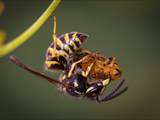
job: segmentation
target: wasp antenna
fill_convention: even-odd
[[[111,100],[119,96],[124,93],[124,92],[128,90],[128,86],[125,87],[121,90],[108,98],[108,100]]]
[[[117,97],[126,91],[128,88],[127,86],[118,92],[117,92],[121,87],[124,83],[125,82],[124,78],[113,91],[102,99],[97,98],[98,103],[99,102],[102,102],[107,101],[113,99]]]
[[[109,94],[107,95],[110,96],[111,96],[115,94],[121,87],[124,83],[125,81],[123,78],[122,80],[114,90]]]
[[[32,68],[27,66],[21,62],[14,56],[10,56],[10,58],[11,62],[18,66],[19,67],[37,76],[45,79],[53,84],[57,84],[61,85],[65,87],[72,87],[70,86],[69,86],[57,80],[55,80],[47,76],[42,73],[39,72]]]

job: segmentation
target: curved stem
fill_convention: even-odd
[[[61,0],[54,0],[50,5],[44,12],[30,27],[17,37],[15,38],[5,45],[1,45],[0,48],[0,57],[5,55],[11,52],[15,49],[21,45],[31,37],[45,22],[49,17],[55,10],[56,8],[59,4]]]

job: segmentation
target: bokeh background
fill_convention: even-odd
[[[61,2],[55,13],[57,17],[57,33],[61,34],[72,31],[81,31],[89,34],[90,36],[86,43],[83,46],[93,51],[98,50],[106,56],[116,56],[117,59],[123,70],[123,74],[126,79],[126,83],[129,87],[128,91],[119,97],[107,103],[100,104],[84,100],[78,100],[68,96],[63,95],[58,91],[56,87],[46,81],[44,81],[17,67],[9,61],[9,55],[0,59],[0,119],[4,120],[11,119],[69,119],[135,119],[150,119],[160,119],[160,76],[159,72],[160,62],[160,35],[159,37],[160,31],[160,4],[154,1],[120,0],[115,1],[107,0],[66,0]],[[48,6],[51,2],[51,0],[2,0],[5,4],[5,10],[3,14],[0,18],[0,28],[5,30],[7,33],[7,41],[8,41],[17,36],[32,24]],[[44,71],[43,68],[44,59],[46,50],[52,39],[51,39],[53,24],[53,18],[51,17],[38,32],[28,41],[20,47],[10,54],[16,55],[24,63],[44,72],[54,78],[58,76],[54,73],[49,73]]]

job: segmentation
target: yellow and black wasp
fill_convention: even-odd
[[[51,44],[47,50],[46,55],[45,68],[53,71],[58,70],[66,70],[67,60],[71,54],[72,54],[77,50],[79,49],[81,45],[88,37],[88,35],[80,32],[71,32],[63,34],[59,36],[56,35],[56,18],[54,15],[54,22],[53,37],[52,35],[53,40]]]
[[[46,53],[45,68],[51,71],[58,71],[56,70],[62,71],[61,76],[60,74],[59,80],[55,80],[25,65],[19,61],[16,57],[12,56],[10,58],[13,63],[26,70],[40,77],[44,78],[50,82],[57,85],[59,89],[61,89],[63,92],[76,97],[84,97],[98,102],[102,102],[110,100],[118,96],[126,91],[128,87],[123,88],[121,91],[118,91],[124,83],[123,79],[116,88],[110,93],[106,95],[103,95],[105,88],[109,85],[110,81],[117,80],[121,77],[121,71],[119,65],[115,62],[115,57],[111,57],[107,58],[102,55],[101,54],[96,52],[92,52],[83,48],[81,48],[81,44],[88,38],[88,35],[84,33],[78,32],[74,32],[66,33],[62,35],[58,36],[56,34],[56,17],[54,16],[53,40]]]

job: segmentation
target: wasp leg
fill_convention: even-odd
[[[112,100],[113,99],[119,96],[125,92],[128,88],[127,86],[121,90],[107,99],[107,100],[104,99],[104,101]],[[103,101],[102,100],[102,102],[103,102]]]
[[[87,58],[91,56],[89,55],[86,56],[82,58],[76,62],[74,62],[71,66],[71,68],[68,74],[68,77],[72,77],[71,76],[74,70],[76,65],[87,59],[89,59]],[[89,69],[91,69],[90,67]],[[92,64],[92,66],[93,66],[93,65]]]
[[[117,91],[121,88],[124,83],[125,80],[122,80],[119,84],[115,89],[116,90],[114,90],[109,94],[102,99],[99,98],[99,96],[97,96],[97,102],[105,102],[119,96],[120,95],[125,92],[128,88],[127,86],[118,92]],[[116,94],[116,92],[117,92],[117,93]]]
[[[94,64],[95,63],[90,63],[92,64],[88,66],[86,71],[82,71],[82,75],[85,77],[87,77],[91,70]]]
[[[43,78],[48,81],[52,83],[53,84],[64,86],[64,87],[74,89],[72,86],[65,84],[64,83],[57,80],[55,80],[45,75],[44,74],[37,71],[32,68],[31,68],[27,66],[21,62],[14,56],[10,56],[10,58],[11,62],[18,66],[19,67],[37,76],[41,78]]]
[[[54,16],[54,22],[53,33],[52,38],[53,36],[54,49],[55,52],[56,50],[57,39],[56,36],[56,16]]]

